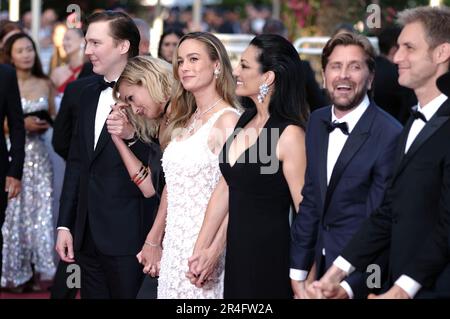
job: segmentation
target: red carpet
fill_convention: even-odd
[[[49,289],[51,285],[51,282],[40,282],[41,291],[35,292],[14,293],[7,289],[3,288],[0,291],[0,299],[49,299],[50,297],[50,293]]]
[[[0,294],[0,299],[49,299],[50,297],[50,292],[46,291],[41,292],[21,293],[13,293],[5,291],[1,291]]]

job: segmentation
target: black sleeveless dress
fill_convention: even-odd
[[[286,127],[292,123],[273,114],[268,119],[256,142],[239,157],[235,164],[231,167],[228,160],[228,151],[232,141],[237,134],[256,114],[256,109],[252,108],[245,111],[237,123],[234,133],[230,137],[221,152],[220,169],[229,187],[229,221],[227,233],[227,240],[224,289],[224,298],[292,298],[289,275],[289,261],[290,231],[289,218],[290,206],[292,202],[287,182],[283,174],[282,163],[276,158],[276,146],[279,138]]]

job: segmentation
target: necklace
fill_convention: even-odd
[[[202,117],[205,114],[212,110],[219,102],[223,100],[223,98],[220,98],[204,111],[200,113],[198,108],[197,108],[192,117],[192,121],[188,128],[188,132],[190,136],[194,130],[196,121]]]

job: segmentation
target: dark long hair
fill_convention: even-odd
[[[32,38],[28,34],[24,33],[17,33],[8,38],[6,42],[4,48],[5,62],[12,65],[12,49],[15,42],[20,39],[25,38],[29,40],[32,44],[33,49],[35,53],[35,57],[33,66],[31,71],[32,75],[37,76],[35,77],[47,79],[48,77],[43,71],[42,65],[37,51],[36,46]]]
[[[180,39],[184,36],[184,34],[181,30],[172,28],[169,28],[161,35],[158,47],[158,57],[162,59],[164,59],[161,54],[161,50],[164,38],[169,35],[174,34]],[[173,61],[168,61],[169,63]]]
[[[249,44],[259,49],[259,55],[257,59],[260,65],[260,71],[263,73],[270,71],[274,72],[275,76],[274,87],[273,93],[270,99],[269,108],[269,112],[271,115],[275,114],[282,118],[293,122],[304,128],[305,128],[308,117],[308,110],[305,98],[305,83],[304,74],[300,58],[298,53],[291,43],[283,37],[275,34],[263,34],[255,37]],[[245,107],[255,107],[254,103],[249,97],[244,97],[242,101]]]

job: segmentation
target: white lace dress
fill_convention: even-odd
[[[226,108],[217,112],[196,132],[190,137],[182,141],[172,140],[167,147],[163,155],[162,161],[166,182],[168,201],[165,235],[162,243],[163,247],[160,274],[158,282],[158,299],[177,299],[182,298],[190,299],[223,298],[224,259],[224,255],[220,257],[217,268],[203,288],[198,288],[191,284],[185,275],[188,270],[188,259],[192,254],[195,243],[202,224],[207,205],[211,195],[217,184],[221,175],[219,167],[219,157],[211,152],[207,142],[210,131],[216,121],[226,110],[236,112],[233,108]]]

